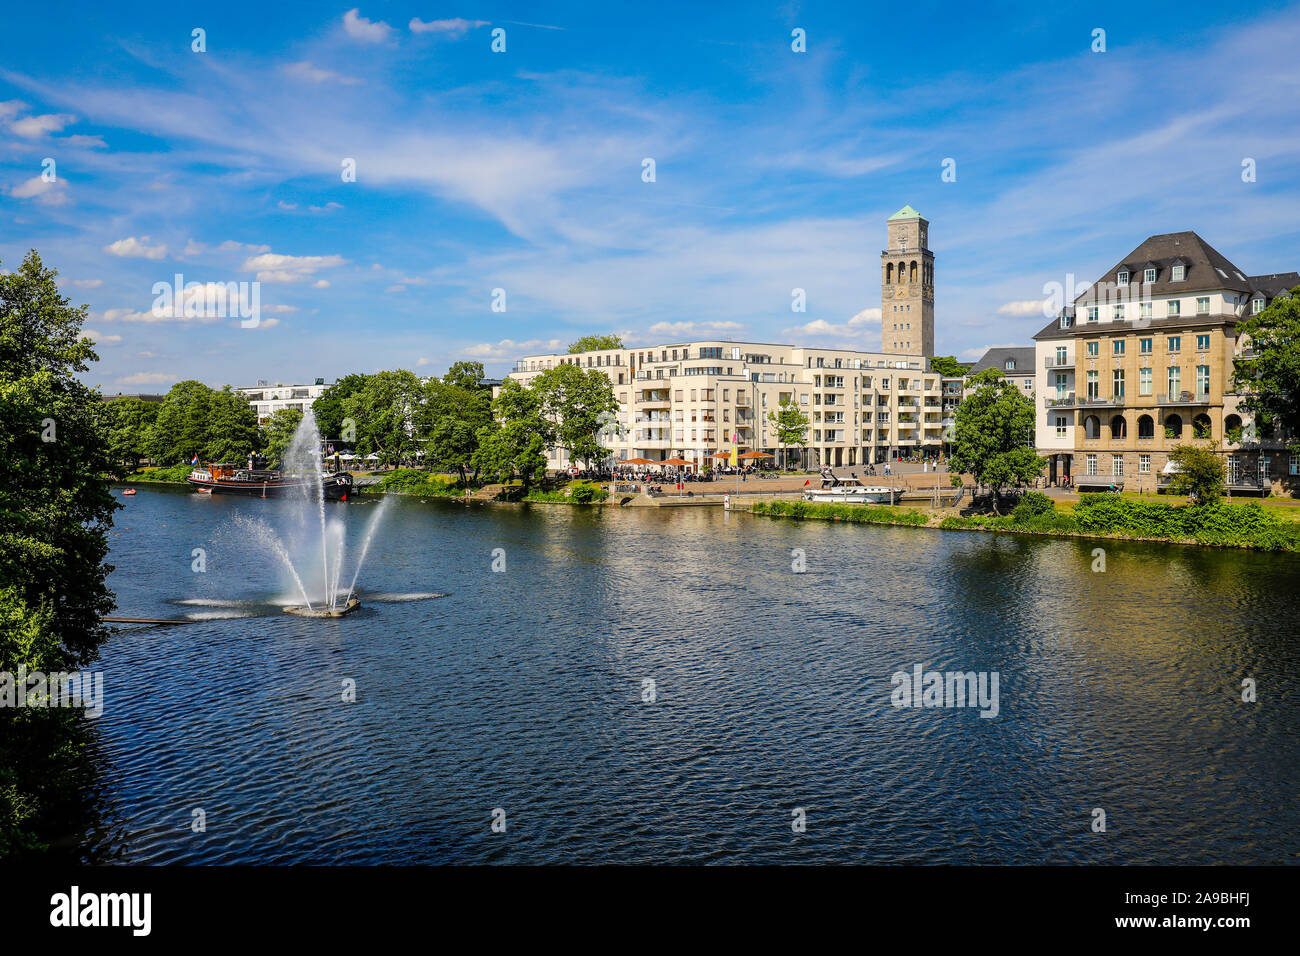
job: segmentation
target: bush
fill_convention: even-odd
[[[423,469],[403,468],[386,473],[381,479],[378,486],[381,491],[416,495],[439,496],[458,496],[464,492],[456,477],[432,473]]]
[[[1021,498],[1011,514],[1018,521],[1025,521],[1031,518],[1055,512],[1055,503],[1048,495],[1035,491],[1027,491]]]
[[[127,481],[182,483],[195,467],[187,463],[182,463],[176,465],[164,467],[151,467],[145,468],[128,476]]]

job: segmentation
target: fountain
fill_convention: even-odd
[[[276,556],[292,578],[302,603],[284,607],[284,612],[310,617],[341,617],[360,608],[360,600],[355,595],[355,585],[371,543],[388,503],[387,498],[380,502],[367,525],[361,548],[346,593],[341,588],[346,540],[344,524],[337,518],[327,520],[323,482],[322,442],[312,412],[308,408],[284,455],[281,468],[286,472],[315,476],[298,495],[297,524],[284,540],[264,520],[240,515],[234,519],[251,539],[260,543]]]

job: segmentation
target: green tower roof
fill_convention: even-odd
[[[911,219],[917,219],[922,218],[919,213],[909,205],[905,205],[902,209],[889,217],[887,221],[893,221]]]

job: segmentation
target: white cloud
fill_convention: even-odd
[[[202,244],[197,242],[191,237],[187,242],[186,246],[182,254],[185,256],[195,256],[200,254],[207,248]]]
[[[411,33],[440,33],[455,37],[462,36],[471,29],[488,25],[488,21],[476,20],[472,21],[461,18],[457,18],[428,21],[422,21],[418,18],[412,18],[408,25]]]
[[[113,335],[105,334],[84,327],[81,334],[92,339],[96,344],[105,345],[119,344],[122,340],[122,336],[114,334]]]
[[[387,293],[398,293],[406,291],[406,285],[395,284],[388,287],[384,290]]]
[[[79,134],[65,137],[56,138],[54,142],[60,145],[72,147],[97,148],[107,148],[107,144],[100,135],[83,135]]]
[[[81,279],[79,280],[73,280],[71,284],[79,288],[90,288],[88,289],[98,288],[103,285],[103,279]]]
[[[232,240],[226,240],[217,247],[217,252],[244,251],[250,253],[264,253],[270,251],[270,246],[263,244],[259,245],[251,244],[245,244]]]
[[[258,281],[272,283],[289,283],[301,281],[311,276],[320,269],[340,266],[346,261],[340,255],[316,256],[293,256],[268,252],[247,258],[242,267],[242,271],[256,271]]]
[[[65,126],[74,121],[76,117],[70,114],[46,114],[35,116],[25,117],[15,121],[10,124],[11,131],[20,136],[31,139],[39,138],[49,133],[61,131]]]
[[[26,104],[17,100],[10,100],[8,101],[0,101],[0,122],[5,120],[26,108]]]
[[[299,311],[298,307],[289,305],[270,305],[262,307],[262,311],[269,313],[285,314]]]
[[[8,191],[14,198],[25,199],[31,198],[41,205],[56,206],[65,204],[70,201],[65,180],[61,178],[53,181],[47,181],[39,176],[35,176]]]
[[[1000,306],[997,311],[999,314],[1019,316],[1042,314],[1045,307],[1045,302],[1051,300],[1037,299],[1019,300],[1007,302]]]
[[[329,201],[323,205],[313,205],[309,206],[310,211],[315,212],[327,212],[343,208],[341,204],[333,201]]]
[[[104,251],[116,256],[132,258],[138,257],[153,260],[160,260],[166,256],[166,244],[161,244],[154,246],[148,245],[149,237],[145,235],[139,239],[128,237],[114,242],[104,247]]]
[[[334,82],[346,85],[354,85],[361,82],[359,78],[342,74],[331,70],[315,66],[306,60],[285,65],[284,69],[285,73],[295,78],[315,83]]]
[[[526,354],[550,353],[559,351],[565,347],[561,339],[516,341],[504,339],[496,343],[483,343],[470,346],[462,350],[462,354],[470,357],[490,359],[497,359],[515,357]]]
[[[681,338],[708,332],[723,332],[738,331],[744,327],[741,323],[729,321],[714,321],[702,322],[680,321],[678,322],[661,322],[653,324],[648,330],[649,335],[656,337]]]
[[[879,324],[881,317],[881,309],[877,307],[864,309],[854,315],[845,324],[834,324],[822,319],[813,320],[800,326],[784,329],[783,334],[822,337],[830,336],[842,338],[858,336],[867,330],[867,327]]]
[[[376,43],[381,43],[387,40],[392,29],[390,25],[382,21],[371,21],[359,15],[359,8],[353,8],[345,13],[343,19],[344,28],[348,35],[363,42]]]
[[[156,373],[139,372],[117,380],[117,384],[128,385],[157,385],[174,383],[180,380],[177,375],[169,373]]]
[[[431,360],[426,357],[421,357],[417,360],[416,365],[418,367],[422,367],[430,364]]]
[[[313,288],[323,289],[330,287],[330,282],[324,279],[320,279],[313,283]]]

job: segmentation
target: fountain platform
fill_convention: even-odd
[[[311,608],[304,606],[288,606],[283,609],[284,612],[306,617],[325,618],[339,618],[358,610],[361,606],[359,599],[353,598],[342,607],[328,608]]]

